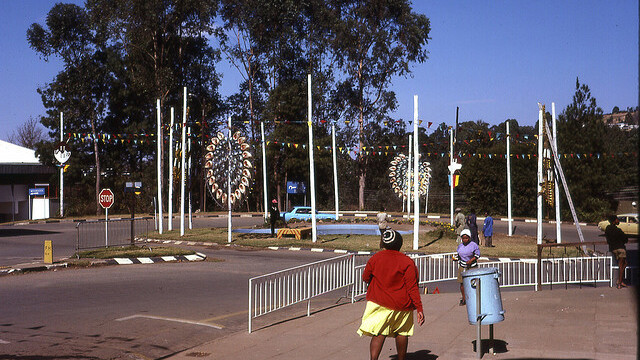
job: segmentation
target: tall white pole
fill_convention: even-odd
[[[454,210],[454,172],[450,171],[450,223],[452,227],[454,224],[454,216],[453,218]],[[453,128],[454,127],[450,128],[450,164],[453,164]]]
[[[189,152],[188,165],[187,164],[188,171],[187,175],[189,180],[188,199],[188,225],[189,229],[193,229],[192,216],[192,191],[191,180],[192,170],[191,163],[192,165],[191,154],[191,146],[192,138],[191,127],[188,127],[188,140],[187,151]]]
[[[510,121],[507,119],[506,124],[507,141],[506,148],[507,174],[507,199],[508,211],[507,215],[508,219],[508,236],[512,236],[513,234],[512,204],[511,174],[511,168],[510,145],[511,136],[510,133]]]
[[[227,186],[227,193],[228,215],[228,219],[227,223],[228,227],[228,243],[232,243],[232,217],[231,194],[231,141],[232,133],[231,116],[228,116],[228,124],[227,141],[228,145],[227,158],[228,167]]]
[[[311,74],[308,74],[308,121],[309,143],[309,150],[310,172],[311,203],[312,237],[312,242],[316,243],[317,239],[316,214],[315,182],[314,160],[313,143],[312,116],[312,101]]]
[[[182,123],[181,154],[181,179],[180,202],[180,236],[184,236],[184,222],[185,200],[185,160],[186,138],[186,127],[187,105],[187,89],[185,86],[183,89],[183,110]]]
[[[268,194],[267,177],[266,154],[265,138],[264,129],[264,121],[261,121],[261,135],[262,157],[262,162],[263,182],[263,186],[264,214],[264,218],[266,222],[268,211]]]
[[[418,250],[419,244],[419,196],[419,176],[418,172],[419,166],[418,125],[418,96],[414,94],[414,130],[413,145],[414,149],[413,176],[413,186],[414,208],[414,223],[413,246],[413,250]]]
[[[336,143],[335,126],[335,122],[332,123],[332,151],[333,169],[334,191],[334,200],[335,204],[336,220],[340,219],[339,218],[339,205],[338,188],[337,165]]]
[[[537,244],[542,244],[542,209],[543,205],[542,190],[541,184],[543,180],[542,181],[543,151],[543,133],[544,109],[543,105],[539,104],[538,144],[538,160],[537,183]]]
[[[171,113],[169,133],[169,164],[168,169],[169,175],[168,198],[168,230],[171,231],[172,229],[173,207],[173,159],[174,154],[173,131],[174,123],[175,111],[174,107],[171,107]]]
[[[556,220],[556,243],[562,243],[561,226],[560,201],[560,196],[558,178],[556,175],[554,181],[555,189],[554,189]],[[557,152],[558,147],[557,142],[557,135],[556,122],[557,122],[555,110],[555,104],[556,103],[552,102],[552,130],[553,134],[554,146]],[[558,156],[558,162],[560,159]],[[554,165],[554,169],[556,168]]]
[[[159,234],[163,234],[163,225],[162,202],[162,187],[161,170],[162,166],[161,159],[163,136],[162,137],[160,99],[157,99],[157,105],[156,103],[157,110],[157,150],[157,181],[158,213],[158,228]]]
[[[425,216],[428,216],[428,202],[429,194],[430,182],[430,178],[429,181],[427,184],[426,194],[425,203]]]
[[[64,217],[64,164],[61,164],[60,171],[60,218]],[[64,142],[63,135],[63,112],[60,112],[60,142]],[[15,209],[11,211],[14,212]]]
[[[410,218],[411,210],[411,188],[412,182],[411,178],[412,170],[411,172],[412,162],[412,152],[413,148],[412,143],[412,134],[409,134],[408,155],[407,167],[406,176],[407,180],[406,181],[406,186],[407,208],[407,218]]]

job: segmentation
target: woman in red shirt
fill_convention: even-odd
[[[399,251],[402,246],[402,236],[394,230],[388,229],[383,234],[380,246],[384,250],[378,252],[370,258],[365,267],[363,274],[363,280],[368,284],[367,295],[367,303],[358,334],[372,337],[370,345],[370,356],[371,360],[377,360],[387,335],[395,338],[398,356],[398,360],[405,360],[408,344],[408,337],[412,335],[414,326],[413,315],[413,310],[417,309],[418,325],[425,323],[418,285],[416,264],[410,258]]]

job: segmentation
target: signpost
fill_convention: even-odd
[[[107,189],[102,189],[98,196],[98,200],[101,207],[105,209],[105,247],[109,246],[108,245],[108,209],[113,205],[114,201],[114,194],[110,189],[106,188]]]

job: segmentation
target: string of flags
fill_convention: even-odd
[[[151,133],[131,134],[111,134],[103,133],[96,135],[85,133],[68,133],[68,140],[77,140],[83,143],[88,142],[98,141],[105,144],[136,144],[155,143],[156,134]],[[355,156],[386,156],[404,152],[408,145],[391,145],[363,146],[361,150],[356,147],[337,147],[338,153],[347,154],[352,154]],[[623,153],[564,153],[560,154],[561,158],[567,159],[608,158],[627,156],[637,157],[637,152],[625,152]],[[458,152],[456,157],[463,158],[506,158],[506,154],[492,153],[482,153]],[[267,141],[266,144],[289,148],[306,150],[308,145],[296,143],[276,141]],[[538,157],[536,153],[512,153],[510,157],[518,159],[530,159]],[[440,157],[449,156],[449,152],[422,152],[428,157]],[[315,146],[318,151],[332,151],[331,146]],[[428,144],[424,143],[420,146],[427,147],[446,142]],[[535,145],[535,143],[522,142],[525,143]],[[168,143],[167,138],[164,143]]]

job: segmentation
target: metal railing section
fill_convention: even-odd
[[[433,282],[457,279],[457,272],[458,262],[453,260],[455,252],[448,253],[427,255],[411,256],[416,264],[418,272],[418,277],[419,285]]]
[[[286,307],[341,288],[349,287],[352,303],[358,298],[366,295],[367,285],[362,279],[366,257],[353,254],[349,254],[292,268],[249,279],[249,333],[252,328],[252,319]],[[595,256],[573,256],[515,260],[494,262],[478,262],[480,268],[496,267],[500,274],[500,287],[534,286],[539,291],[540,285],[581,284],[604,282],[611,282],[613,271],[617,266],[610,255],[599,255]],[[452,259],[456,252],[440,254],[410,256],[415,262],[418,272],[418,281],[420,285],[440,281],[456,279],[458,263]],[[307,316],[310,312],[310,301],[307,306]],[[637,268],[627,269],[637,273]]]
[[[483,268],[497,268],[500,275],[499,282],[501,287],[533,286],[536,285],[537,264],[535,259],[521,259],[521,260],[502,262],[484,262],[478,263],[478,267]]]
[[[606,256],[578,257],[546,258],[541,260],[542,264],[541,285],[579,284],[588,283],[611,282],[612,257]]]
[[[307,300],[307,316],[310,316],[310,299],[335,290],[353,285],[354,254],[348,254],[320,261],[256,277],[249,279],[249,334],[252,330],[252,319]]]
[[[105,220],[103,219],[78,222],[76,226],[77,232],[76,252],[83,250],[94,249],[102,247],[115,246],[124,246],[134,244],[136,236],[143,235],[147,237],[150,230],[150,217],[141,217],[143,218]]]

